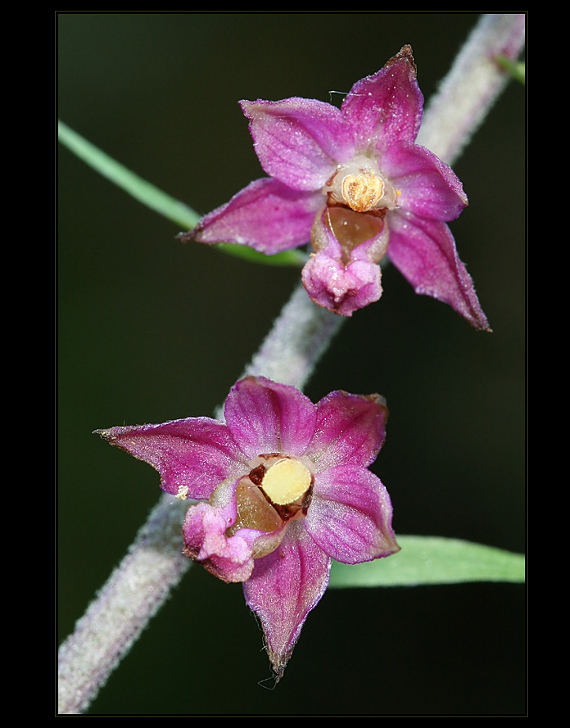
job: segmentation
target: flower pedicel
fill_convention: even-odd
[[[160,473],[162,490],[180,498],[200,501],[190,506],[183,525],[184,553],[226,582],[243,582],[245,600],[262,624],[268,654],[276,679],[280,679],[308,614],[323,596],[328,584],[331,558],[351,565],[387,556],[399,551],[392,528],[392,508],[389,495],[378,477],[369,470],[383,444],[388,411],[380,395],[362,396],[335,390],[315,404],[297,389],[260,377],[245,377],[232,388],[224,406],[225,423],[209,418],[190,418],[152,425],[113,428],[97,431],[105,440],[153,466]]]

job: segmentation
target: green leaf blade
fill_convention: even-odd
[[[402,548],[400,552],[387,558],[361,564],[349,565],[334,562],[331,571],[330,587],[340,588],[436,585],[480,581],[491,581],[521,583],[525,582],[525,559],[524,555],[461,540],[436,537],[400,536],[398,542]]]

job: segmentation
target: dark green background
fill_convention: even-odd
[[[201,245],[180,245],[174,225],[137,203],[61,147],[58,151],[58,583],[59,641],[63,640],[125,551],[159,495],[157,473],[91,435],[95,428],[212,414],[252,356],[296,284],[299,271],[251,265]],[[447,306],[416,294],[393,267],[384,272],[384,298],[347,321],[305,391],[315,400],[337,387],[362,394],[377,391],[386,396],[391,413],[386,444],[374,467],[392,495],[396,532],[463,538],[519,552],[525,548],[525,91],[512,82],[455,167],[471,203],[451,228],[495,333],[478,333]],[[194,567],[136,644],[91,707],[91,715],[122,714],[521,714],[525,709],[525,589],[517,584],[473,584],[424,588],[329,591],[307,621],[283,680],[273,692],[257,685],[270,674],[258,626],[244,603],[240,585],[225,585]],[[154,184],[203,213],[219,205],[261,173],[237,100],[302,96],[329,101],[331,90],[346,92],[357,79],[374,72],[406,42],[412,45],[424,96],[432,94],[479,16],[473,14],[249,13],[124,14],[57,14],[58,116],[86,138]]]

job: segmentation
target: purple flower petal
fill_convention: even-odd
[[[343,391],[335,391],[326,396],[317,403],[317,418],[314,437],[306,454],[313,461],[316,473],[339,465],[368,466],[374,461],[385,439],[385,427],[388,414],[388,410],[384,399],[378,395],[365,396],[350,394]]]
[[[188,418],[155,425],[118,427],[95,431],[111,444],[124,450],[136,458],[149,464],[158,471],[161,477],[161,488],[170,494],[177,495],[183,490],[185,497],[196,499],[209,498],[218,484],[227,478],[247,471],[243,457],[226,426],[211,418]]]
[[[231,537],[226,536],[227,529],[235,520],[235,503],[229,505],[224,509],[213,508],[209,503],[201,502],[189,508],[183,526],[185,547],[184,554],[201,564],[212,574],[226,582],[244,582],[250,577],[254,567],[252,544],[254,540],[254,533],[246,528]]]
[[[279,547],[272,553],[256,561],[252,576],[244,585],[244,593],[247,604],[258,616],[263,627],[267,651],[277,680],[281,677],[309,612],[316,606],[327,588],[330,570],[330,559],[307,533],[302,521],[292,521],[288,526],[286,534]]]
[[[399,190],[398,207],[423,217],[446,221],[456,219],[468,203],[461,183],[453,171],[426,148],[406,142],[398,142],[385,151],[382,157],[382,170],[389,177],[391,182]]]
[[[382,293],[380,267],[369,260],[352,260],[345,266],[338,258],[332,257],[329,249],[320,251],[310,257],[302,271],[302,282],[310,298],[318,305],[338,314],[350,317],[353,312],[379,299]]]
[[[208,503],[203,502],[192,506],[188,509],[183,526],[184,546],[184,554],[200,563],[212,574],[226,582],[244,582],[250,577],[254,567],[254,560],[261,551],[269,552],[278,546],[285,532],[282,527],[270,533],[251,528],[240,528],[233,532],[229,530],[236,522],[238,511],[235,492],[240,481],[229,478],[217,487]]]
[[[302,271],[302,282],[310,298],[319,305],[341,315],[351,316],[353,312],[379,299],[382,293],[380,268],[377,264],[385,254],[388,242],[387,230],[381,218],[371,215],[359,214],[341,207],[329,208],[325,206],[317,216],[312,229],[311,240],[315,253],[309,258]]]
[[[315,477],[313,497],[305,522],[308,532],[323,551],[336,560],[345,563],[355,564],[390,555],[399,550],[391,525],[392,507],[388,493],[379,479],[367,469],[345,464],[319,473]]]
[[[393,143],[402,140],[413,142],[417,135],[422,119],[423,97],[416,80],[416,70],[410,47],[405,45],[381,70],[355,83],[341,106],[341,110],[345,118],[355,131],[355,149],[362,153],[372,153],[378,156]]]
[[[194,241],[211,244],[218,243],[233,243],[246,245],[260,252],[271,255],[308,243],[310,239],[310,231],[316,213],[323,204],[323,197],[321,193],[304,192],[293,190],[275,179],[263,178],[253,182],[239,192],[228,202],[205,216],[193,230],[179,236],[183,241]]]
[[[319,191],[334,171],[337,164],[346,161],[353,151],[352,134],[338,108],[324,102],[299,98],[292,98],[274,102],[260,100],[256,102],[240,101],[243,112],[250,121],[250,131],[254,142],[254,146],[262,167],[266,173],[296,190]]]
[[[293,387],[277,383],[262,377],[246,377],[233,387],[226,401],[225,408],[225,417],[227,425],[233,437],[247,457],[252,459],[261,454],[278,453],[285,453],[292,456],[302,455],[310,442],[314,432],[316,417],[316,408],[309,398]]]
[[[391,261],[413,286],[416,293],[430,296],[447,303],[478,329],[490,330],[486,317],[481,308],[470,276],[457,254],[454,240],[448,227],[444,222],[423,219],[411,214],[406,215],[394,214],[390,216],[389,222],[391,234],[388,255]]]

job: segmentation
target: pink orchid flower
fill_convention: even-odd
[[[183,526],[184,553],[225,582],[242,582],[246,601],[262,623],[268,655],[276,678],[280,679],[309,612],[316,606],[328,586],[331,558],[351,565],[387,556],[399,550],[392,528],[392,507],[388,493],[378,477],[369,470],[384,441],[387,407],[380,395],[360,396],[336,390],[315,404],[297,389],[260,377],[247,377],[234,385],[224,405],[224,423],[210,418],[190,418],[153,425],[118,427],[97,431],[103,438],[158,470],[163,490],[178,497],[198,501],[189,507]]]
[[[310,243],[313,251],[302,271],[303,284],[314,303],[345,316],[379,299],[382,293],[380,263],[386,256],[418,292],[446,302],[478,329],[489,329],[468,272],[459,258],[447,222],[458,217],[468,200],[455,173],[427,149],[415,143],[423,115],[423,97],[416,80],[416,69],[410,46],[404,46],[380,71],[357,82],[345,98],[340,108],[321,101],[294,97],[279,101],[240,101],[242,109],[248,119],[254,147],[266,177],[252,182],[225,204],[205,216],[193,230],[181,235],[181,239],[209,243],[229,242],[241,244],[270,255]]]

